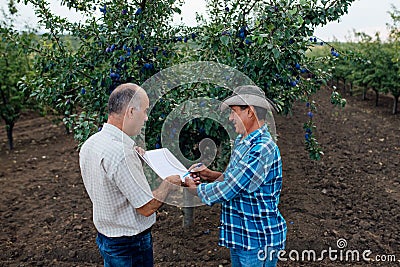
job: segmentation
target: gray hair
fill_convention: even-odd
[[[129,106],[133,107],[136,109],[140,109],[141,99],[141,95],[138,91],[142,89],[138,85],[131,83],[126,83],[118,86],[111,94],[108,101],[108,113],[111,114],[115,113],[116,114],[120,114]]]

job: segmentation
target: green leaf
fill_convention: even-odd
[[[230,37],[226,36],[221,36],[220,39],[222,43],[226,46],[228,46],[230,39]]]
[[[280,56],[280,51],[278,49],[274,48],[272,49],[272,53],[273,53],[275,58],[278,59]]]

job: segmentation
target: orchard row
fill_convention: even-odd
[[[378,103],[380,94],[390,95],[393,99],[393,106],[392,113],[395,114],[398,112],[398,103],[400,95],[400,58],[399,51],[400,47],[399,43],[395,41],[383,42],[378,39],[374,40],[370,38],[364,37],[360,43],[344,44],[342,50],[352,51],[348,58],[343,58],[336,62],[336,67],[333,73],[334,79],[343,81],[343,87],[352,94],[356,92],[361,91],[364,100],[368,90],[374,90],[376,97],[376,106]]]
[[[379,96],[382,94],[391,96],[393,99],[393,105],[392,114],[398,113],[398,103],[400,95],[400,11],[394,7],[389,13],[392,19],[388,26],[390,33],[389,38],[384,41],[380,39],[379,32],[373,37],[361,32],[356,32],[354,37],[358,39],[358,42],[336,43],[325,44],[322,41],[323,47],[314,46],[310,54],[310,58],[317,61],[321,58],[326,57],[327,52],[330,52],[329,60],[320,61],[320,66],[325,69],[330,69],[332,76],[332,81],[336,81],[336,86],[340,87],[352,94],[360,93],[364,100],[368,90],[374,91],[376,96],[376,106],[379,102]]]

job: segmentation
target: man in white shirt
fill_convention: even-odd
[[[93,205],[93,220],[98,233],[96,241],[104,261],[104,266],[153,266],[153,257],[152,238],[150,228],[155,222],[155,212],[163,203],[169,192],[178,188],[182,184],[179,175],[168,176],[157,189],[152,192],[144,174],[141,161],[134,148],[135,142],[129,137],[138,135],[148,118],[147,113],[149,106],[149,100],[145,91],[137,85],[128,83],[119,86],[110,94],[108,105],[108,121],[103,125],[102,130],[89,138],[83,145],[80,151],[80,166],[84,185]]]

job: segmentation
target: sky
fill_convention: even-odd
[[[342,16],[339,22],[331,22],[323,27],[318,27],[314,35],[325,41],[331,41],[335,40],[342,41],[348,41],[354,39],[352,34],[353,30],[366,33],[373,36],[377,31],[381,33],[381,37],[385,38],[388,33],[386,23],[391,21],[388,11],[391,10],[392,4],[400,9],[400,0],[357,0],[350,6],[348,14]],[[185,4],[182,8],[182,15],[175,18],[176,23],[181,21],[187,25],[193,26],[196,22],[196,12],[205,13],[205,0],[186,0]],[[32,26],[38,23],[32,8],[19,4],[20,16],[17,25],[22,28],[25,22]],[[73,21],[78,21],[83,18],[65,8],[59,5],[57,0],[48,0],[51,4],[51,9],[59,15],[67,17]],[[7,9],[7,0],[0,0],[0,7]],[[0,14],[0,18],[2,18],[3,14]]]

